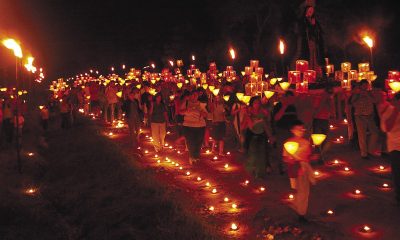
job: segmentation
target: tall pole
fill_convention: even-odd
[[[371,66],[372,68],[374,64],[373,63],[373,51],[371,46],[370,48],[370,58]]]
[[[16,115],[16,141],[17,159],[17,168],[19,173],[22,173],[22,165],[20,153],[21,147],[20,143],[20,139],[19,122],[19,96],[18,92],[19,90],[18,83],[19,85],[18,78],[18,64],[18,57],[16,57],[15,65],[16,65],[15,77],[16,81],[16,111],[15,109]]]

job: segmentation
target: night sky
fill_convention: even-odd
[[[104,72],[112,66],[124,65],[131,66],[143,66],[154,60],[158,66],[164,66],[169,58],[183,58],[187,62],[191,54],[196,54],[199,62],[206,62],[212,60],[223,61],[230,44],[238,46],[238,55],[247,56],[237,60],[244,65],[251,56],[250,48],[251,40],[246,40],[252,25],[251,21],[240,18],[237,5],[231,4],[240,1],[213,1],[209,0],[199,1],[140,1],[60,0],[0,0],[0,37],[12,36],[21,40],[24,49],[29,49],[36,58],[36,64],[45,67],[49,78],[68,76],[96,67]],[[350,30],[359,27],[358,23],[364,23],[379,34],[376,56],[390,68],[398,68],[400,44],[400,40],[398,28],[399,18],[393,1],[358,0],[354,1],[334,0],[317,1],[317,6],[324,5],[330,16],[338,16],[337,25],[330,25],[327,32],[335,36],[329,36],[332,44],[336,46],[348,41],[346,48],[353,46],[351,37],[336,33]],[[0,67],[8,64],[4,48],[0,52],[3,60]],[[297,4],[302,1],[290,0],[282,0],[291,4]],[[352,53],[351,49],[345,54],[336,58],[340,58]],[[279,20],[284,27],[285,16]],[[280,29],[280,33],[284,34],[286,30]],[[253,1],[243,1],[249,5]],[[266,41],[266,45],[273,45]]]

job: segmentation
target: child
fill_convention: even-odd
[[[40,106],[40,114],[41,124],[44,131],[45,129],[45,132],[48,128],[49,112],[48,108],[45,106]]]
[[[288,173],[290,179],[291,187],[292,188],[297,190],[297,192],[294,203],[294,207],[296,212],[299,216],[299,222],[307,222],[305,215],[307,211],[308,205],[308,200],[310,187],[310,183],[314,185],[315,184],[315,180],[313,176],[313,171],[309,163],[311,152],[311,146],[308,140],[304,138],[306,130],[303,123],[299,120],[295,120],[290,129],[293,136],[286,140],[285,144],[289,142],[293,142],[298,144],[297,150],[291,153],[289,153],[285,146],[283,152],[283,160],[287,163]]]

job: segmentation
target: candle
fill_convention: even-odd
[[[231,230],[235,231],[239,229],[238,228],[237,224],[233,223],[231,225]]]
[[[334,211],[330,209],[328,210],[327,211],[328,216],[329,215],[333,215],[334,213]]]
[[[229,202],[229,198],[227,197],[225,197],[224,200],[224,202]]]
[[[237,209],[237,204],[233,203],[232,203],[231,207],[234,209]]]
[[[211,206],[207,209],[210,211],[214,211],[215,210],[214,206]]]
[[[217,193],[217,189],[215,187],[213,190],[212,188],[212,193],[215,194]]]

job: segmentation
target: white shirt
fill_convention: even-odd
[[[400,114],[398,114],[393,127],[389,132],[385,123],[387,121],[386,120],[390,118],[394,111],[396,111],[395,107],[391,105],[388,103],[384,104],[380,104],[379,106],[379,110],[381,114],[381,128],[387,135],[387,144],[388,150],[389,152],[394,151],[400,151]]]

